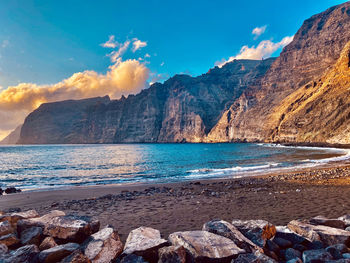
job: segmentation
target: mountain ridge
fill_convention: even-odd
[[[323,12],[315,15],[305,21],[295,35],[293,41],[283,49],[279,57],[259,61],[249,60],[236,60],[226,64],[221,68],[216,67],[197,77],[182,75],[176,75],[163,83],[156,83],[138,94],[90,105],[75,112],[75,116],[51,110],[44,111],[41,106],[27,117],[22,128],[19,143],[121,143],[144,142],[231,142],[238,141],[257,142],[316,143],[350,143],[350,138],[346,135],[348,119],[339,112],[337,116],[324,118],[320,115],[321,109],[314,103],[322,101],[318,96],[311,96],[308,100],[308,105],[314,105],[307,111],[295,102],[314,89],[322,89],[322,81],[333,84],[333,90],[343,90],[335,85],[347,85],[347,78],[332,82],[331,78],[339,78],[339,74],[347,74],[345,63],[346,52],[344,48],[350,40],[350,2],[329,8]],[[321,136],[317,136],[316,128],[329,123],[328,130]],[[310,117],[307,122],[315,125],[314,129],[308,124],[301,121],[300,112]],[[348,106],[347,102],[336,100],[341,110],[347,112]],[[328,102],[332,105],[332,97],[321,92],[328,101],[322,102],[325,108]],[[59,119],[59,126],[53,123],[52,118]],[[312,116],[319,118],[319,123],[312,120]],[[332,133],[333,128],[338,130],[339,134]],[[335,112],[336,106],[328,106]],[[341,67],[339,66],[340,60],[344,62]],[[335,96],[338,92],[330,92]],[[316,136],[309,135],[313,131]]]

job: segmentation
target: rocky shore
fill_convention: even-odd
[[[132,230],[128,235],[126,242],[122,242],[116,229],[109,225],[101,227],[100,221],[88,216],[67,215],[63,211],[53,210],[47,214],[40,216],[35,209],[23,212],[7,213],[0,212],[0,262],[8,263],[23,262],[57,262],[68,263],[111,262],[130,263],[139,262],[177,263],[194,262],[229,262],[233,263],[254,262],[286,262],[290,263],[303,262],[307,263],[316,262],[350,262],[350,214],[333,219],[329,219],[322,216],[315,217],[309,220],[292,220],[285,226],[276,226],[265,220],[244,220],[234,219],[229,222],[218,219],[204,223],[201,229],[174,232],[166,237],[162,236],[159,230],[149,227],[142,226]]]

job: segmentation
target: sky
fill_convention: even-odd
[[[0,0],[0,140],[22,122],[27,114],[44,102],[109,95],[116,99],[123,95],[135,94],[157,81],[163,81],[175,74],[182,73],[196,76],[204,73],[216,65],[221,66],[228,61],[241,58],[260,59],[278,55],[284,46],[288,44],[305,19],[343,1],[329,0],[277,1],[279,0],[249,1],[216,0],[188,1],[149,1],[65,0],[56,1],[38,0]]]

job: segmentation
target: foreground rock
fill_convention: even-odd
[[[60,263],[91,263],[91,260],[84,255],[80,250],[76,250],[71,254],[63,259]]]
[[[21,237],[20,239],[22,244],[25,245],[34,244],[38,246],[39,246],[40,243],[42,238],[42,228],[40,227],[33,227],[27,229],[21,233]]]
[[[236,227],[229,223],[225,221],[221,220],[213,220],[204,224],[202,230],[210,232],[230,239],[239,247],[243,249],[247,252],[251,252],[256,251],[258,250],[262,252],[262,250],[256,245],[242,234]]]
[[[139,228],[132,230],[129,234],[126,241],[123,253],[123,255],[127,255],[134,254],[143,258],[148,261],[153,262],[158,260],[158,249],[167,245],[167,240],[161,238],[159,230],[147,227],[139,227]]]
[[[53,238],[51,237],[46,237],[41,243],[39,247],[39,250],[44,250],[57,246],[57,244]]]
[[[14,230],[10,223],[7,221],[2,221],[4,222],[0,222],[0,236],[6,235],[14,232]]]
[[[239,220],[234,220],[233,219],[232,224],[233,225],[249,239],[257,245],[261,247],[264,247],[266,243],[266,240],[270,239],[275,236],[276,232],[276,227],[268,222],[264,220],[245,220],[247,221]]]
[[[20,241],[15,234],[6,234],[8,235],[1,236],[0,239],[0,244],[3,244],[7,246],[8,247],[14,246],[20,243]]]
[[[83,216],[67,215],[63,212],[56,210],[44,216],[37,218],[22,220],[18,221],[18,228],[19,232],[21,232],[28,228],[33,227],[43,227],[43,234],[51,237],[79,243],[83,241],[90,235],[98,231],[99,229],[99,222],[94,220],[90,217]]]
[[[17,224],[17,223],[19,220],[28,219],[39,217],[39,214],[34,210],[30,210],[23,212],[19,212],[8,214],[4,214],[0,216],[0,222],[8,221],[11,225],[12,227],[16,228]]]
[[[159,259],[158,263],[186,263],[186,251],[184,247],[180,246],[172,246],[168,247],[164,247],[160,249],[159,250]]]
[[[61,245],[45,250],[41,251],[39,254],[39,258],[40,262],[49,263],[58,262],[60,261],[69,255],[80,247],[79,244],[73,243],[66,243],[68,244]]]
[[[228,262],[236,256],[246,251],[240,248],[231,240],[225,237],[220,236],[206,231],[188,231],[186,232],[176,232],[170,235],[169,236],[169,241],[175,246],[183,246],[189,253],[191,257],[194,262],[214,262],[220,260],[220,262]]]
[[[37,262],[37,258],[39,251],[39,249],[34,245],[28,245],[19,248],[16,250],[12,251],[7,255],[4,257],[3,262],[6,263],[22,263],[24,262],[33,263]],[[1,263],[1,259],[0,257],[0,261]]]
[[[300,220],[293,220],[288,224],[288,228],[293,231],[302,236],[305,237],[311,241],[320,241],[327,246],[338,244],[344,244],[348,246],[350,245],[350,232],[340,229],[330,227],[321,225],[312,225]]]
[[[84,253],[87,258],[93,262],[104,263],[112,262],[114,260],[122,253],[123,249],[123,245],[118,235],[112,227],[107,227],[92,235],[83,245],[84,249]]]

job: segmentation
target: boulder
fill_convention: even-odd
[[[84,242],[83,247],[84,252],[85,256],[91,260],[91,262],[106,263],[110,262],[114,260],[122,253],[123,249],[123,245],[117,233],[112,227],[107,227],[92,235]]]
[[[186,263],[186,250],[181,246],[171,246],[167,247],[164,247],[159,249],[159,258],[158,263]]]
[[[331,255],[326,250],[322,249],[317,249],[319,250],[308,250],[303,252],[302,257],[304,263],[305,263],[324,262],[328,260],[332,260],[333,259]]]
[[[299,258],[296,258],[286,261],[286,263],[303,263],[303,261]]]
[[[273,253],[278,254],[280,250],[280,248],[276,243],[271,240],[267,240],[266,244],[266,248],[270,251],[275,252]]]
[[[5,214],[0,216],[0,222],[7,221],[15,228],[17,224],[18,221],[24,219],[28,219],[32,218],[39,217],[39,214],[34,210],[27,210],[29,211],[21,212],[17,212],[9,214]]]
[[[288,224],[288,228],[297,233],[305,237],[311,241],[320,241],[327,246],[335,245],[339,243],[344,244],[348,246],[350,245],[350,232],[341,229],[320,225],[315,226],[299,220],[293,220]]]
[[[57,246],[57,244],[53,238],[51,237],[46,237],[41,243],[39,247],[39,248],[40,251],[44,250]]]
[[[123,255],[135,254],[144,258],[145,260],[153,262],[158,260],[158,249],[167,245],[167,240],[161,238],[159,230],[147,227],[139,227],[139,228],[132,230],[129,234],[126,241],[123,253]]]
[[[134,254],[130,254],[124,257],[120,260],[120,263],[148,263],[148,262],[144,260],[141,256],[138,256]]]
[[[202,230],[210,232],[230,239],[239,247],[243,249],[247,252],[252,252],[258,250],[262,252],[261,248],[260,248],[255,244],[243,235],[236,227],[229,223],[225,221],[221,220],[213,220],[204,224]]]
[[[40,243],[42,238],[42,232],[43,232],[41,227],[32,227],[25,230],[21,233],[20,240],[23,245],[27,245],[34,244],[38,246],[39,246]]]
[[[5,256],[4,263],[24,263],[22,262],[29,263],[35,263],[37,262],[37,258],[39,251],[38,247],[35,245],[27,245],[19,248],[10,252],[10,253]]]
[[[91,260],[83,254],[81,250],[75,250],[73,253],[66,257],[62,260],[61,259],[60,263],[91,263]]]
[[[247,221],[239,220],[234,220],[233,219],[232,224],[249,239],[254,243],[260,247],[264,247],[266,243],[266,240],[270,239],[275,236],[276,232],[276,227],[268,222],[264,220],[245,220]]]
[[[49,249],[41,251],[39,254],[39,260],[40,262],[49,263],[59,262],[60,261],[72,253],[76,250],[78,250],[80,246],[76,243],[68,243],[63,245],[59,245]]]
[[[310,221],[311,224],[318,225],[323,225],[335,228],[344,229],[345,229],[346,225],[345,225],[344,221],[343,221],[339,219],[329,219],[323,216],[319,216],[312,218]]]
[[[238,257],[237,258],[232,260],[231,263],[277,263],[277,261],[263,254],[258,251],[254,252],[256,253],[242,254],[238,255]]]
[[[14,246],[20,243],[20,240],[18,239],[16,235],[11,233],[12,234],[8,234],[0,237],[0,244],[3,244],[7,246],[7,247]]]
[[[287,226],[277,226],[276,229],[276,234],[274,238],[281,238],[285,240],[287,240],[294,244],[300,244],[307,245],[311,242],[304,237],[303,237],[290,230]]]
[[[231,240],[225,237],[220,236],[206,231],[189,231],[185,232],[176,232],[169,235],[169,240],[173,246],[183,246],[188,252],[194,262],[209,262],[213,261],[228,262],[239,254],[244,253],[246,251],[240,248]]]
[[[9,222],[10,221],[2,221],[4,222],[0,222],[0,236],[6,235],[12,233],[14,233],[14,230]]]
[[[66,214],[62,211],[56,210],[54,210],[49,213],[40,217],[28,218],[22,219],[17,222],[17,231],[20,233],[26,229],[34,226],[38,226],[44,228],[45,226],[46,225],[50,223],[53,218],[61,216],[63,216]]]
[[[34,226],[43,227],[43,234],[56,238],[79,243],[85,240],[89,236],[95,232],[99,230],[99,221],[94,220],[90,217],[86,216],[64,215],[64,213],[56,210],[48,214],[38,218],[29,219],[25,220],[20,220],[17,227],[20,232],[27,228]]]

